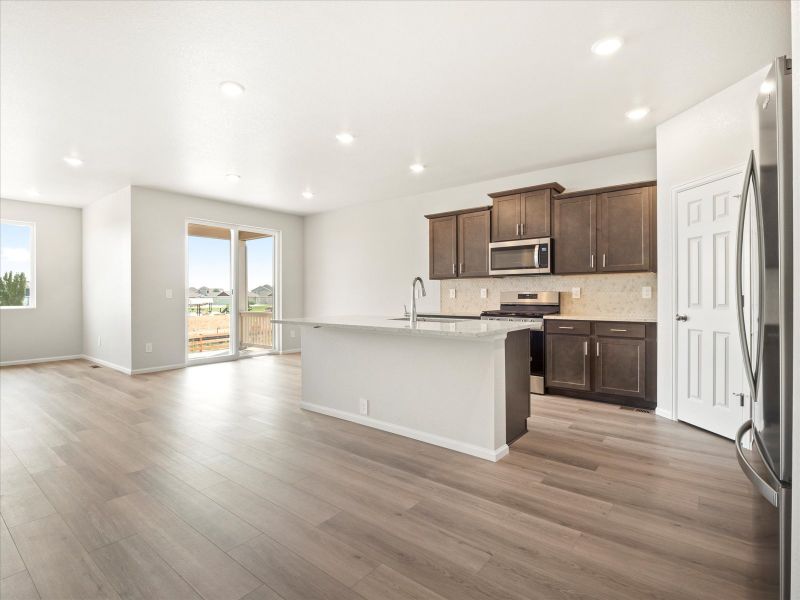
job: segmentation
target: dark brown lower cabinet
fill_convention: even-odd
[[[589,355],[589,349],[590,337],[583,335],[561,334],[547,334],[546,339],[546,385],[567,389],[580,390],[591,390],[591,373]]]
[[[594,392],[643,398],[645,397],[645,363],[646,355],[644,339],[632,339],[617,337],[596,337],[595,342],[595,363]]]
[[[599,322],[558,320],[548,320],[545,324],[546,346],[546,369],[545,385],[548,393],[654,408],[656,404],[655,375],[656,361],[656,323]]]

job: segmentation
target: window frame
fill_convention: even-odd
[[[29,227],[31,232],[30,241],[30,279],[30,289],[29,304],[20,306],[6,306],[0,305],[0,310],[24,310],[36,308],[36,222],[24,221],[4,218],[0,220],[0,224],[5,224],[17,226],[25,226]]]

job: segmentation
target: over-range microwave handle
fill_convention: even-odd
[[[736,431],[735,442],[738,462],[742,470],[760,494],[773,506],[777,507],[780,487],[779,484],[769,482],[762,478],[747,460],[744,454],[741,443],[744,436],[753,426],[752,420],[748,420]]]
[[[533,256],[534,264],[534,268],[540,268],[539,259],[539,254],[540,244],[535,244],[534,247]]]

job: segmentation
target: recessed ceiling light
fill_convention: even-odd
[[[227,96],[232,97],[238,96],[244,93],[245,89],[242,85],[236,82],[232,81],[224,81],[219,86],[220,90],[223,94]]]
[[[592,45],[591,50],[593,53],[599,56],[608,56],[617,52],[623,44],[623,40],[618,37],[610,37],[599,40]]]
[[[314,195],[310,190],[306,190],[301,193],[302,197],[308,200],[312,199],[314,196]]]
[[[35,188],[30,188],[27,190],[27,194],[32,197],[36,198],[40,197],[40,195],[39,191]]]
[[[83,160],[75,156],[69,155],[64,157],[63,158],[64,162],[70,166],[75,168],[79,167],[83,165]]]
[[[772,93],[775,89],[775,85],[773,81],[767,81],[763,82],[760,87],[760,93],[767,95]]]
[[[651,110],[647,107],[640,107],[626,112],[625,116],[629,119],[634,121],[643,119]]]
[[[336,139],[342,144],[347,145],[351,144],[355,138],[351,133],[347,132],[341,132],[336,135]]]
[[[225,175],[226,179],[230,182],[235,183],[239,182],[241,178],[241,176],[235,173],[229,173]]]
[[[410,170],[414,173],[422,173],[425,169],[425,165],[424,165],[420,163],[415,163],[409,166]]]

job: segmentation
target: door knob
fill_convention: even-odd
[[[675,320],[678,321],[684,321],[684,322],[688,320],[688,316],[686,315],[676,314],[675,316]]]
[[[744,405],[744,393],[732,393],[732,396],[740,398],[739,399],[739,404],[742,408]]]

